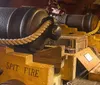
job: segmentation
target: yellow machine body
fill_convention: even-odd
[[[6,81],[13,80],[15,79],[16,80],[20,81],[26,85],[62,85],[60,69],[64,66],[64,62],[63,62],[66,56],[65,57],[64,50],[65,52],[64,47],[65,46],[52,46],[54,47],[50,46],[51,47],[47,46],[46,46],[48,49],[40,51],[39,51],[33,55],[32,54],[24,53],[15,52],[13,49],[5,46],[0,46],[0,71],[2,71],[2,73],[0,75],[0,83],[4,83],[5,85]],[[54,70],[55,68],[56,70],[56,71]],[[50,58],[51,56],[51,60]]]
[[[72,53],[67,53],[66,56],[67,54],[67,59],[65,61],[64,67],[61,69],[62,79],[67,80],[71,80],[75,79],[76,75],[77,60],[77,58],[73,55],[75,54],[79,51],[85,49],[83,48],[87,48],[89,46],[97,48],[98,52],[100,52],[100,34],[93,34],[96,33],[97,30],[87,33],[82,31],[78,31],[77,28],[71,28],[65,25],[61,25],[62,31],[62,36],[65,36],[64,39],[69,40],[67,39],[72,40],[74,39],[75,43],[71,44],[74,45],[71,47],[75,47],[74,51],[75,49],[74,54],[71,50]],[[100,27],[100,23],[98,23],[98,25],[96,29],[98,29],[98,31]],[[91,52],[89,50],[86,52]],[[68,48],[67,46],[66,48]],[[81,48],[83,49],[80,49]]]
[[[97,48],[98,52],[100,52],[100,34],[98,33],[97,35],[97,33],[100,29],[100,22],[99,20],[98,25],[95,30],[92,31],[88,33],[82,31],[78,31],[77,28],[71,28],[65,25],[61,25],[62,31],[62,35],[69,36],[67,35],[76,34],[79,36],[83,35],[88,37],[88,46],[91,46],[92,48],[92,46]]]
[[[97,48],[98,52],[100,52],[100,34],[95,34],[88,37],[88,39],[89,43],[88,41],[89,46],[92,46]]]
[[[0,47],[0,69],[4,70],[3,71],[3,72],[0,76],[0,83],[2,83],[12,79],[20,80],[22,82],[26,84],[24,85],[53,85],[54,81],[54,69],[53,65],[42,64],[41,62],[41,64],[39,63],[33,62],[34,59],[32,55],[23,53],[17,53],[15,52],[11,49],[7,47]]]

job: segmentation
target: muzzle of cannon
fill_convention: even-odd
[[[70,27],[74,27],[78,28],[79,31],[82,31],[89,32],[95,29],[97,26],[99,19],[98,17],[92,14],[81,15],[69,14],[64,14],[60,16],[54,16],[55,18],[58,22],[59,23],[68,25]]]
[[[12,8],[4,7],[0,7],[0,44],[12,45],[17,46],[24,46],[28,49],[32,51],[35,51],[39,49],[43,46],[46,39],[49,38],[54,39],[54,40],[58,39],[61,33],[61,30],[59,26],[54,23],[56,22],[54,22],[52,17],[49,17],[48,12],[47,14],[46,10],[33,7],[28,7]]]

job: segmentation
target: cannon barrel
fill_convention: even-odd
[[[11,45],[9,44],[14,45],[19,45],[23,46],[32,51],[39,50],[44,44],[46,40],[47,39],[49,38],[54,39],[54,40],[59,38],[61,33],[61,30],[59,26],[55,24],[55,23],[52,17],[49,17],[49,16],[46,10],[34,7],[26,7],[14,8],[4,7],[0,7],[0,44],[4,44]],[[48,23],[44,26],[42,26],[46,21],[50,21],[51,23],[49,26]],[[30,36],[31,35],[33,36],[29,37],[27,36]],[[33,34],[35,34],[35,36],[32,35]],[[44,29],[45,27],[45,31]],[[27,42],[28,40],[28,44]],[[24,45],[23,43],[24,41]],[[47,29],[46,27],[47,26]],[[32,40],[34,41],[31,41]]]
[[[78,28],[79,31],[82,31],[89,32],[95,29],[98,23],[99,19],[98,17],[92,14],[81,15],[69,14],[63,14],[65,15],[57,16],[53,16],[57,19],[58,23],[60,23],[65,24],[69,26],[70,27],[74,27]]]
[[[13,38],[11,39],[17,38],[24,37],[29,35],[36,31],[39,26],[41,23],[43,18],[46,18],[48,15],[45,10],[41,9],[33,8],[29,7],[13,8],[0,7],[0,38],[10,38],[8,39]]]

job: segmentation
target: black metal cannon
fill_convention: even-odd
[[[49,17],[48,12],[47,14],[46,10],[37,8],[35,7],[26,7],[14,8],[0,7],[0,44],[13,45],[23,46],[32,51],[35,51],[41,48],[44,43],[46,39],[50,38],[54,39],[58,39],[60,35],[60,33],[61,31],[59,26],[55,24],[55,23],[52,17]]]
[[[58,14],[58,16],[52,15],[57,19],[58,23],[60,23],[65,24],[69,26],[70,27],[74,27],[78,28],[79,31],[82,31],[89,32],[95,29],[97,26],[99,19],[96,15],[90,14],[88,13],[84,15],[72,14],[64,14],[59,16]]]

